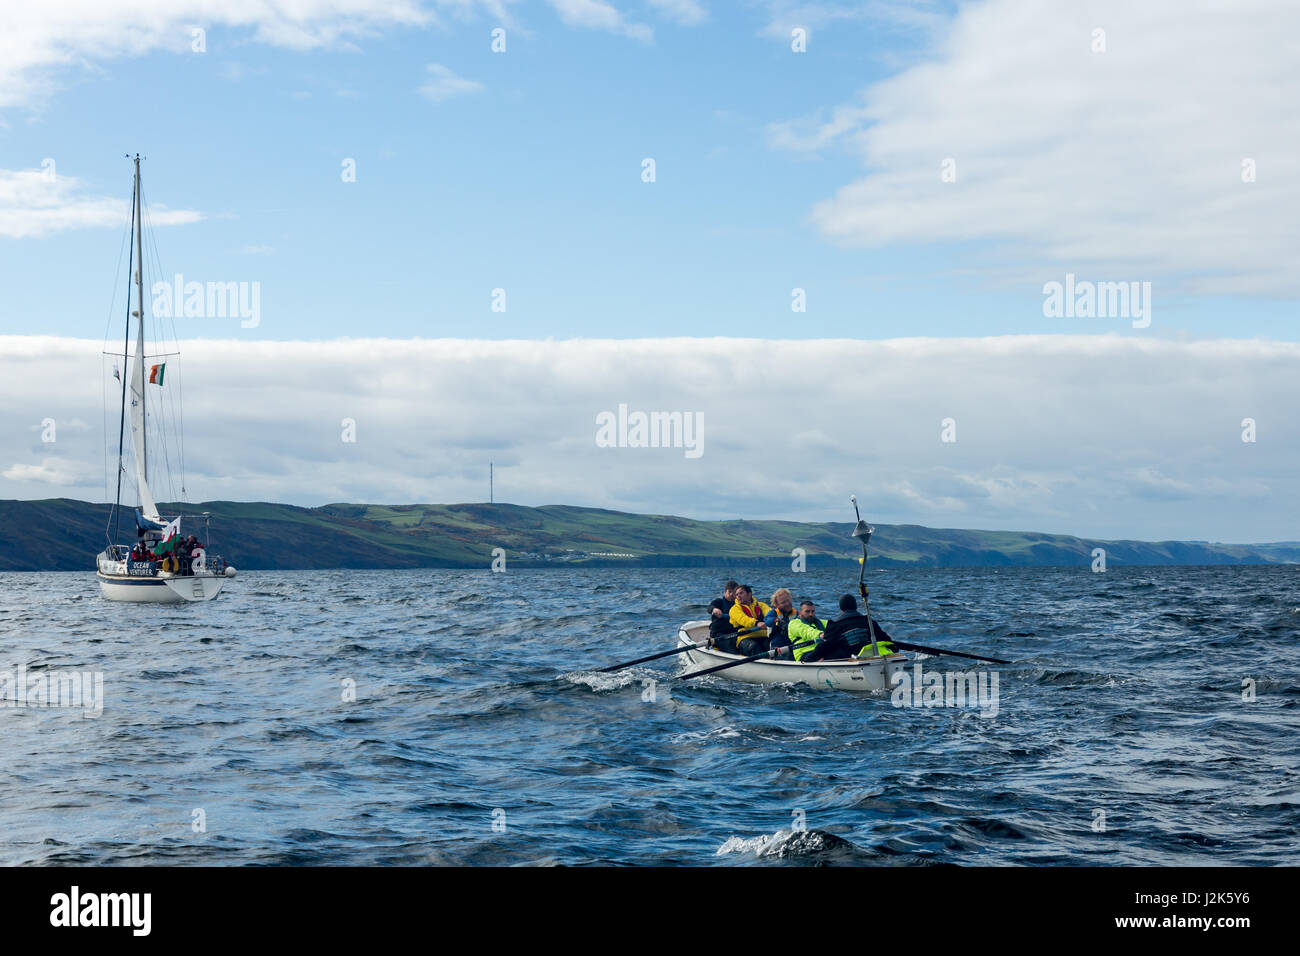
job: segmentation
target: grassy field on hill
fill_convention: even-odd
[[[504,548],[511,566],[710,566],[790,562],[793,549],[803,548],[810,566],[856,562],[861,552],[848,523],[808,523],[768,520],[707,521],[567,506],[526,507],[508,504],[400,505],[333,504],[312,509],[272,503],[217,502],[160,506],[164,514],[211,512],[213,547],[237,567],[251,569],[487,567],[494,548]],[[1025,532],[937,529],[914,525],[879,525],[871,543],[872,563],[886,566],[945,567],[970,566],[1074,566],[1091,564],[1093,548],[1105,548],[1108,565],[1222,564],[1300,562],[1300,542],[1247,545],[1188,542],[1092,541],[1069,536]],[[0,502],[0,570],[93,570],[92,556],[105,546],[110,506],[66,499]],[[121,523],[129,532],[133,519],[128,509]]]

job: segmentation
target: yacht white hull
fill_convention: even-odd
[[[906,662],[905,655],[898,653],[881,657],[808,663],[766,659],[738,665],[719,672],[717,676],[750,683],[771,684],[796,683],[823,689],[833,689],[859,693],[881,692],[893,688],[893,675],[902,671]],[[741,659],[741,655],[730,654],[714,649],[696,650],[682,653],[686,673]],[[679,646],[695,645],[708,637],[709,621],[694,621],[682,625],[678,637]]]
[[[97,573],[102,593],[107,600],[115,601],[145,603],[196,603],[212,600],[219,594],[226,581],[226,577],[209,574],[201,574],[184,576],[160,574],[150,577]]]

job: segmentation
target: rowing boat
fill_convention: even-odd
[[[903,671],[907,659],[901,652],[877,657],[809,663],[767,659],[740,664],[719,672],[721,676],[750,683],[769,684],[802,684],[810,687],[836,689],[859,693],[868,693],[889,690],[893,685],[893,676]],[[715,648],[695,648],[682,653],[687,673],[742,659],[742,655],[726,653]],[[685,622],[678,631],[678,647],[693,647],[708,638],[709,624],[708,620]]]

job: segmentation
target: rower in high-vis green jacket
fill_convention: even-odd
[[[796,645],[793,654],[796,661],[802,661],[805,655],[813,650],[816,642],[820,642],[828,621],[817,618],[814,603],[808,599],[801,603],[797,616],[787,626],[787,633],[792,645]],[[799,648],[800,643],[806,645]]]

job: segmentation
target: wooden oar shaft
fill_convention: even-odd
[[[1010,664],[1011,662],[1006,660],[926,646],[891,639],[888,643],[892,643],[895,647],[905,650],[943,656],[954,656],[981,661],[1000,664]]]
[[[596,672],[612,672],[639,664],[683,653],[690,650],[699,649],[707,646],[707,641],[703,644],[693,644],[676,647],[670,650],[649,655],[633,660],[601,668]],[[742,637],[764,629],[763,626],[740,631],[728,636]]]

